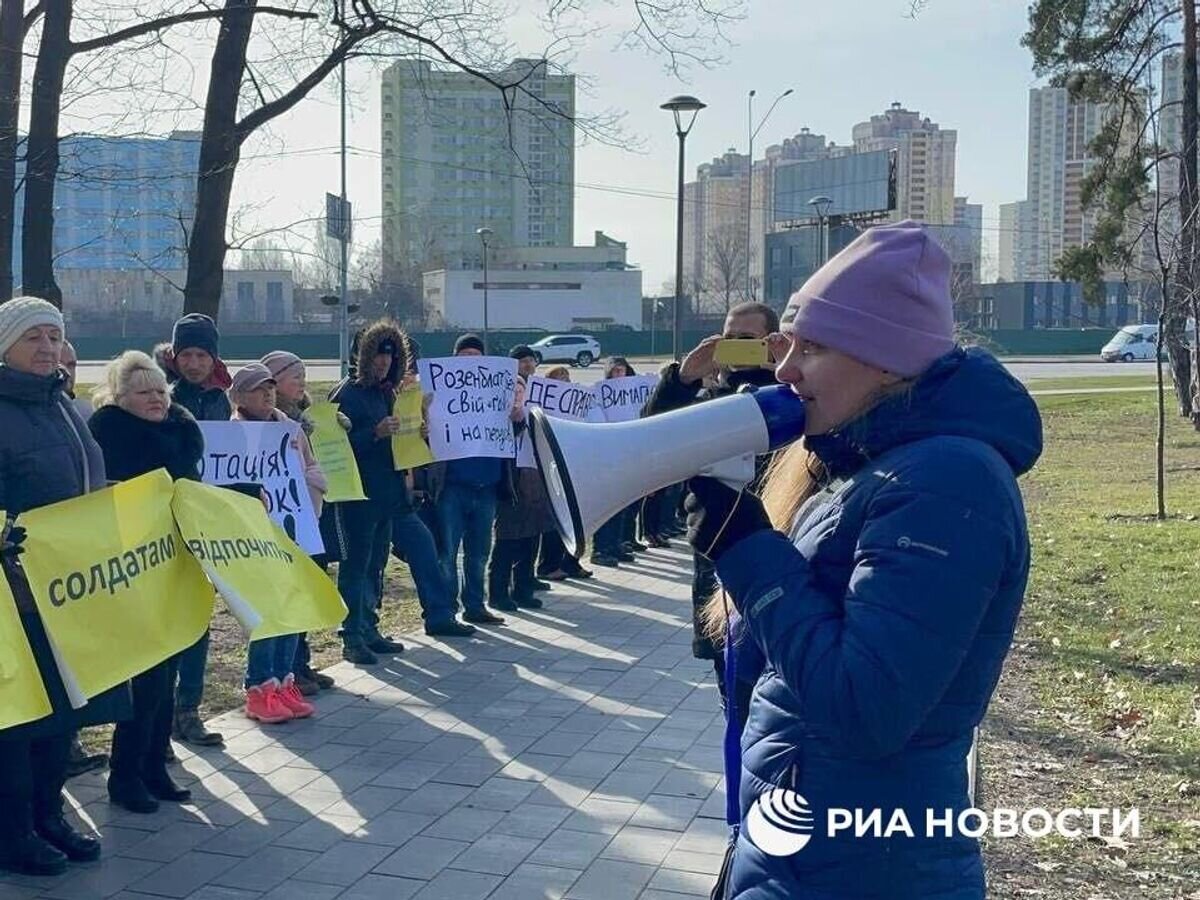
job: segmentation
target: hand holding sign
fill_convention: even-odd
[[[510,414],[510,418],[512,422],[516,423],[524,420],[525,416],[524,406],[527,392],[526,382],[518,380],[515,391],[513,404]]]
[[[356,461],[345,429],[338,418],[341,414],[336,403],[324,402],[315,404],[307,412],[315,427],[309,439],[315,456],[326,476],[328,483],[328,489],[325,495],[326,502],[358,501],[366,499]]]
[[[383,439],[395,435],[400,432],[401,428],[400,420],[394,416],[390,416],[381,420],[376,426],[374,430],[377,439]]]
[[[401,390],[396,396],[393,407],[393,416],[382,420],[379,427],[386,428],[391,437],[394,469],[414,469],[428,464],[434,460],[423,434],[424,429],[423,396],[418,389]]]

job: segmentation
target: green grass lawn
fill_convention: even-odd
[[[1033,379],[1026,385],[1031,391],[1052,390],[1120,388],[1139,387],[1151,388],[1157,384],[1155,375],[1115,375],[1109,376],[1074,377]],[[1165,385],[1170,389],[1172,384],[1169,373],[1164,373]]]
[[[1061,808],[1067,806],[1140,807],[1144,836],[1125,849],[1084,841],[1057,841],[1030,848],[1029,842],[993,841],[988,844],[989,868],[999,883],[991,896],[1102,897],[1196,897],[1178,887],[1200,888],[1200,520],[1200,436],[1168,407],[1168,521],[1154,520],[1154,394],[1131,393],[1041,398],[1047,448],[1037,468],[1023,481],[1035,558],[1022,623],[987,725],[982,753],[985,806]],[[1096,892],[1079,893],[1081,880]]]

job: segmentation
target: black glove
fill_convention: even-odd
[[[26,536],[26,530],[21,526],[16,526],[8,527],[4,532],[2,544],[0,547],[1,554],[15,558],[25,551],[23,543]]]
[[[688,493],[684,506],[687,516],[687,539],[696,551],[715,563],[726,551],[751,534],[773,528],[759,498],[743,490],[740,494],[714,478],[698,477],[688,481]]]

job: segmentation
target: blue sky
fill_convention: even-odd
[[[682,82],[663,72],[661,61],[635,51],[614,51],[611,33],[588,42],[577,53],[577,69],[594,78],[595,97],[580,96],[582,107],[623,109],[626,129],[641,140],[637,151],[585,143],[577,153],[576,182],[648,192],[648,198],[579,186],[575,206],[576,243],[588,243],[597,228],[630,244],[630,260],[643,265],[646,293],[656,292],[673,271],[674,243],[675,138],[670,117],[657,106],[674,93],[693,93],[707,103],[688,142],[688,170],[731,147],[746,150],[746,91],[758,90],[760,115],[773,97],[790,86],[796,92],[779,106],[755,143],[757,152],[806,126],[840,143],[848,142],[852,126],[897,101],[958,132],[956,191],[984,204],[985,250],[994,259],[999,204],[1024,197],[1028,90],[1035,83],[1028,52],[1018,45],[1028,17],[1025,0],[930,0],[916,19],[909,17],[910,0],[750,0],[749,18],[732,27],[724,66],[690,71]],[[337,143],[337,111],[332,90],[324,90],[274,127],[269,142],[250,147],[235,189],[235,205],[251,206],[250,220],[275,227],[317,213],[325,190],[337,190],[337,156],[330,150],[255,160],[256,151],[273,157],[278,149],[329,148]],[[378,156],[368,152],[350,156],[349,191],[361,223],[356,235],[364,242],[377,237],[380,179]],[[350,126],[350,144],[373,151],[379,149],[378,75],[365,65],[355,65],[349,74],[356,93]],[[539,35],[521,33],[519,23],[512,36],[518,48],[534,53],[543,45]]]

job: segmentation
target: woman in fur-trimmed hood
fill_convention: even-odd
[[[407,368],[408,346],[406,335],[393,320],[383,318],[366,328],[358,341],[354,377],[341,383],[330,396],[350,422],[349,438],[368,500],[345,504],[343,519],[347,540],[346,557],[339,566],[338,586],[349,611],[343,627],[344,657],[355,664],[372,664],[377,652],[396,652],[397,645],[380,635],[370,614],[378,604],[381,574],[389,554],[392,513],[408,500],[404,472],[395,470],[391,449],[391,438],[399,429],[399,421],[392,415],[395,394]]]

